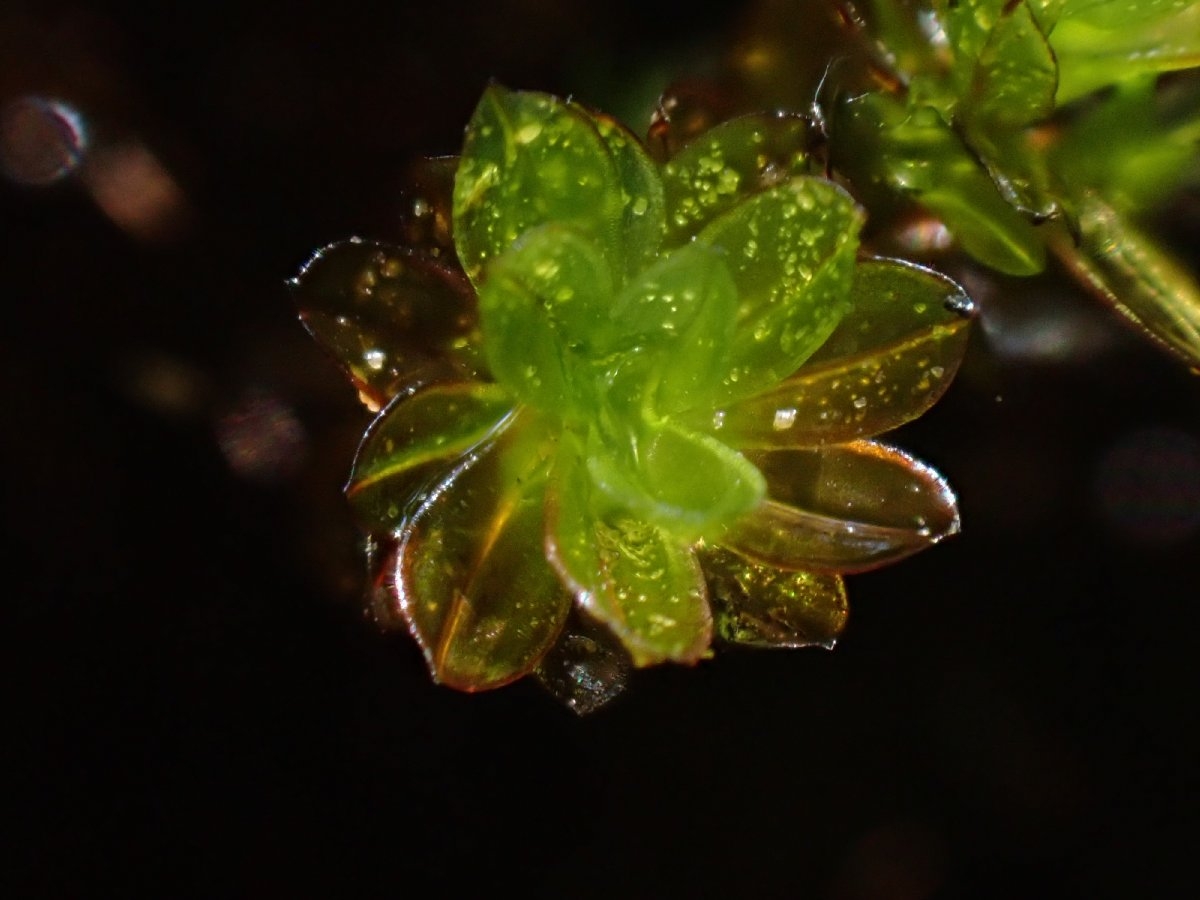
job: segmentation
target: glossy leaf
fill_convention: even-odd
[[[677,245],[689,239],[714,218],[751,194],[773,187],[810,170],[806,147],[812,139],[810,124],[803,117],[792,115],[760,115],[740,117],[714,126],[688,143],[662,167],[662,179],[666,202],[668,245]]]
[[[792,648],[817,645],[832,649],[848,618],[848,602],[844,582],[839,575],[796,570],[787,571],[759,563],[720,547],[702,546],[699,555],[707,580],[717,636],[729,643],[771,648]]]
[[[1153,20],[1168,17],[1186,10],[1192,5],[1193,0],[1100,0],[1060,0],[1063,10],[1063,15],[1069,19],[1085,22],[1096,27],[1111,30],[1122,30]]]
[[[480,309],[488,359],[496,378],[523,400],[545,410],[578,415],[595,408],[596,400],[589,397],[593,377],[588,369],[596,334],[607,324],[613,289],[611,272],[601,252],[587,236],[571,228],[553,222],[525,232],[514,247],[497,259],[480,291]]]
[[[904,558],[958,531],[959,523],[956,500],[944,479],[937,473],[901,451],[870,441],[860,441],[813,450],[748,451],[747,457],[759,467],[768,484],[768,500],[728,528],[718,542],[752,559],[781,568],[847,573],[868,570]]]
[[[1058,234],[1054,243],[1055,251],[1081,282],[1154,340],[1194,367],[1200,364],[1200,287],[1192,274],[1160,248],[1153,241],[1095,195],[1086,195],[1080,205],[1081,244],[1077,246],[1067,235]]]
[[[736,289],[720,252],[698,243],[677,249],[640,274],[613,303],[606,325],[598,333],[601,354],[621,361],[610,367],[610,393],[615,404],[639,411],[646,407],[661,416],[707,402],[721,382],[734,332],[738,301]]]
[[[588,715],[608,704],[626,689],[632,665],[628,653],[612,633],[607,628],[579,613],[573,613],[556,642],[534,671],[535,677],[552,695],[578,715]]]
[[[453,187],[459,161],[459,156],[421,157],[408,166],[401,196],[401,213],[400,220],[404,246],[450,261],[455,260],[452,229]]]
[[[445,475],[454,460],[492,439],[503,427],[512,412],[514,402],[510,394],[498,385],[476,382],[463,382],[433,385],[410,396],[399,396],[374,422],[359,449],[345,492],[360,522],[370,531],[388,532],[400,526],[423,491]]]
[[[552,442],[527,415],[515,421],[491,447],[466,457],[456,470],[434,490],[399,532],[398,569],[395,581],[398,603],[422,649],[434,679],[444,684],[467,691],[498,687],[529,673],[557,639],[570,609],[571,597],[542,553],[544,526],[542,500]]]
[[[1048,116],[1053,112],[1057,79],[1057,64],[1046,38],[1026,3],[1004,3],[974,62],[968,93],[961,108],[973,127],[990,128],[1012,128],[1024,126]],[[958,8],[962,10],[971,4],[963,3]]]
[[[834,162],[864,187],[881,186],[910,197],[938,215],[970,255],[1003,273],[1017,275],[1037,274],[1045,265],[1045,245],[1035,227],[1005,200],[985,170],[934,108],[925,107],[909,110],[893,98],[878,94],[865,94],[839,107],[838,130],[842,137],[841,146],[853,148],[852,152],[840,151]]]
[[[695,240],[722,252],[737,289],[739,302],[735,333],[730,347],[729,366],[719,390],[717,401],[754,394],[790,375],[827,338],[849,307],[848,298],[863,214],[846,192],[828,180],[802,177],[752,197],[710,222]]]
[[[625,205],[620,188],[621,174],[595,124],[577,107],[548,94],[510,91],[494,84],[486,90],[468,125],[454,190],[454,236],[459,258],[475,286],[481,285],[485,263],[507,250],[528,229],[550,223],[570,226],[585,233],[608,249],[614,261],[619,263]]]
[[[559,457],[547,496],[546,554],[565,582],[573,587],[580,607],[611,630],[629,652],[635,665],[644,666],[666,661],[695,662],[708,650],[712,625],[703,574],[689,545],[646,522],[618,514],[606,516],[597,513],[581,452],[568,450]]]
[[[291,284],[302,321],[311,334],[345,367],[366,406],[377,411],[396,395],[409,392],[426,383],[447,378],[481,377],[485,371],[480,352],[475,298],[463,275],[440,261],[379,243],[353,240],[328,245],[315,253]]]
[[[958,284],[937,272],[899,261],[878,259],[858,264],[852,294],[853,309],[831,336],[796,374],[761,394],[737,402],[704,417],[697,414],[687,420],[691,425],[708,429],[723,442],[738,448],[782,448],[840,443],[893,429],[921,415],[941,397],[956,373],[966,349],[974,306]]]
[[[1102,27],[1089,19],[1099,14],[1099,4],[1088,14],[1064,15],[1049,37],[1059,63],[1059,83],[1056,101],[1062,106],[1106,86],[1124,80],[1200,66],[1200,4],[1188,3],[1170,15],[1150,15],[1139,21],[1138,10],[1150,12],[1149,5],[1139,2],[1108,6],[1115,17],[1127,16],[1129,20],[1117,27]]]
[[[634,438],[634,447],[622,447],[606,441],[593,431],[587,445],[587,465],[593,484],[613,507],[627,515],[650,522],[685,540],[694,540],[755,507],[764,495],[764,482],[757,469],[742,456],[708,435],[694,433],[667,421],[648,427]]]
[[[655,258],[665,233],[665,206],[663,185],[657,168],[638,139],[616,120],[608,116],[592,113],[592,121],[612,156],[620,181],[622,212],[617,241],[620,246],[619,258],[624,260],[624,270],[619,272],[623,279],[629,279]]]

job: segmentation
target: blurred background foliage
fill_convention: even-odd
[[[6,797],[15,824],[8,896],[212,896],[472,890],[503,885],[536,897],[784,896],[862,898],[1179,896],[1197,835],[1195,562],[1200,544],[1200,382],[1182,366],[1139,339],[1053,267],[1037,279],[984,275],[949,253],[938,264],[969,287],[984,310],[961,375],[940,406],[893,437],[944,473],[960,494],[965,533],[903,566],[851,578],[851,623],[835,652],[727,653],[717,665],[645,671],[611,708],[580,722],[528,683],[481,697],[431,686],[416,648],[404,635],[380,635],[363,616],[361,547],[339,489],[367,414],[297,322],[284,283],[315,247],[349,235],[398,240],[411,159],[458,150],[463,126],[487,79],[573,96],[643,128],[665,88],[700,117],[746,102],[807,109],[837,31],[825,3],[761,0],[705,6],[659,1],[499,0],[433,6],[377,2],[159,5],[9,0],[0,10],[0,222],[3,226],[6,511],[9,729]],[[1200,197],[1186,191],[1164,205],[1149,226],[1196,271]]]

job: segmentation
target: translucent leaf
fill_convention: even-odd
[[[625,689],[631,669],[631,661],[623,646],[608,629],[580,614],[573,612],[556,643],[533,671],[537,679],[554,697],[580,716],[591,714],[609,703]]]
[[[1098,0],[1061,0],[1064,17],[1084,22],[1100,28],[1124,30],[1132,26],[1173,15],[1189,8],[1194,0]]]
[[[845,625],[849,609],[844,582],[839,575],[798,570],[786,571],[754,561],[723,548],[702,545],[698,552],[706,576],[717,635],[726,642],[768,648],[791,648],[817,645],[831,649]]]
[[[1188,271],[1118,213],[1094,195],[1085,195],[1078,208],[1082,242],[1078,246],[1065,235],[1058,235],[1054,245],[1056,253],[1079,280],[1150,337],[1194,367],[1200,363],[1200,286]]]
[[[996,22],[975,59],[969,90],[960,109],[974,128],[1019,127],[1047,117],[1053,112],[1057,79],[1057,65],[1052,51],[1030,9],[1025,3],[1007,3],[1002,6]]]
[[[973,305],[960,286],[940,273],[901,261],[877,259],[858,264],[852,294],[853,308],[832,335],[796,374],[762,394],[733,403],[713,414],[685,419],[693,426],[709,429],[722,441],[736,448],[781,448],[839,443],[888,431],[921,415],[939,399],[954,377],[966,350]]]
[[[497,259],[480,291],[480,308],[488,359],[496,378],[523,400],[542,409],[564,413],[590,411],[598,404],[588,396],[594,378],[587,369],[596,352],[592,345],[608,321],[613,291],[611,272],[599,248],[582,233],[553,222],[525,232],[514,247]]]
[[[790,375],[828,336],[849,307],[848,298],[863,214],[846,192],[832,182],[818,178],[802,177],[753,196],[712,221],[695,240],[723,252],[738,292],[739,305],[735,335],[730,348],[729,365],[718,393],[718,401],[754,394]]]
[[[1117,27],[1101,27],[1088,19],[1099,13],[1100,5],[1089,15],[1064,15],[1049,37],[1059,63],[1058,104],[1063,105],[1110,84],[1143,76],[1191,68],[1200,65],[1200,4],[1188,2],[1171,15],[1160,15],[1148,8],[1150,4],[1140,3],[1110,4],[1113,17],[1127,17],[1130,21]],[[1142,10],[1154,13],[1136,22]]]
[[[640,274],[615,300],[600,343],[601,352],[625,357],[618,365],[610,366],[610,390],[616,404],[638,410],[646,406],[661,415],[705,403],[721,382],[734,331],[737,308],[736,288],[719,251],[699,244],[691,244],[674,251]]]
[[[483,373],[474,293],[461,274],[440,261],[379,243],[352,240],[329,245],[314,254],[291,284],[302,321],[311,334],[345,367],[367,407],[377,411],[393,397],[430,381],[453,377],[478,377]]]
[[[427,488],[446,473],[456,458],[494,437],[510,415],[515,401],[499,385],[470,382],[432,385],[411,396],[399,396],[373,423],[357,453],[346,492],[359,520],[368,531],[390,531],[398,527]]]
[[[801,116],[757,114],[738,118],[716,125],[688,143],[662,167],[662,178],[667,210],[668,245],[676,245],[686,241],[712,219],[749,195],[780,184],[794,176],[807,173],[809,169],[806,149],[812,138],[809,122]]]
[[[459,156],[421,157],[409,165],[402,190],[400,205],[400,222],[405,246],[417,249],[424,253],[450,261],[455,259],[452,229],[453,187],[459,161]]]
[[[635,438],[635,447],[623,447],[604,441],[594,430],[588,442],[588,470],[593,483],[611,505],[625,514],[653,523],[683,539],[694,540],[755,507],[764,495],[764,483],[757,469],[744,457],[710,436],[694,433],[667,421],[647,428]]]
[[[531,672],[557,638],[570,611],[571,597],[543,554],[545,470],[552,443],[527,416],[515,421],[494,444],[470,456],[430,495],[399,532],[398,571],[395,580],[398,604],[422,649],[434,680],[458,689],[471,691],[499,687]]]
[[[938,216],[967,251],[978,260],[1006,274],[1031,275],[1041,271],[1045,263],[1045,245],[1036,228],[1004,199],[988,174],[936,110],[928,106],[910,110],[895,99],[881,94],[865,94],[840,106],[837,130],[842,139],[833,146],[840,149],[833,163],[864,188],[882,185],[894,192],[913,198]]]
[[[597,516],[585,467],[578,450],[561,453],[547,496],[546,555],[566,582],[574,588],[579,605],[589,614],[608,627],[627,649],[635,665],[644,666],[670,660],[687,663],[698,661],[710,645],[712,625],[703,574],[688,544],[650,524],[624,515]]]
[[[905,557],[959,531],[956,499],[941,475],[901,451],[870,441],[858,441],[814,450],[751,451],[746,457],[757,464],[767,481],[769,499],[729,528],[717,542],[755,560],[785,569],[800,569],[842,573],[869,570]]]
[[[620,258],[624,260],[624,271],[620,273],[626,279],[631,277],[655,257],[665,232],[665,208],[662,182],[657,168],[637,138],[614,119],[605,115],[591,113],[592,120],[611,154],[620,178],[623,205],[618,241],[621,246]]]
[[[590,119],[578,108],[548,94],[510,91],[495,85],[486,90],[467,128],[454,191],[454,235],[459,258],[472,282],[479,286],[485,263],[508,249],[527,229],[553,222],[570,225],[591,235],[612,253],[614,262],[621,262],[622,226],[626,205],[622,196],[622,176],[605,142]]]

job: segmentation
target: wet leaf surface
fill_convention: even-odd
[[[786,571],[754,561],[724,548],[704,546],[698,552],[707,578],[717,637],[729,643],[768,648],[792,648],[810,646],[832,647],[845,626],[849,610],[844,581],[839,575],[796,570]]]
[[[399,397],[376,419],[360,447],[345,491],[359,520],[368,530],[387,532],[399,527],[423,492],[445,474],[457,458],[488,441],[498,433],[513,410],[513,398],[499,385],[476,382],[437,384],[409,396]]]
[[[712,415],[691,417],[688,423],[707,429],[725,443],[740,449],[805,446],[839,443],[888,431],[921,415],[941,397],[956,373],[967,347],[973,307],[960,285],[934,271],[900,261],[877,259],[858,264],[852,294],[853,309],[841,322],[833,334],[795,375],[759,395],[731,404]]]
[[[396,395],[409,392],[433,380],[482,376],[475,297],[464,276],[444,262],[380,243],[352,240],[329,245],[316,253],[291,284],[304,326],[345,368],[367,407],[377,411]]]
[[[751,395],[789,376],[821,345],[848,310],[855,255],[863,215],[848,194],[828,180],[803,177],[754,196],[711,222],[697,237],[698,242],[723,252],[739,296],[738,318],[729,358],[730,367],[718,394],[718,401]]]
[[[632,666],[628,653],[608,628],[574,611],[555,644],[534,670],[535,677],[555,698],[579,715],[588,715],[607,705],[626,689]]]
[[[760,468],[768,484],[768,500],[733,525],[718,542],[753,559],[781,568],[845,573],[868,570],[904,558],[958,531],[959,522],[956,499],[944,479],[936,472],[901,451],[870,441],[860,441],[813,450],[752,451],[745,455]]]
[[[397,601],[425,655],[434,679],[449,686],[468,691],[497,688],[529,673],[557,639],[571,607],[571,596],[543,554],[543,496],[547,467],[554,443],[528,414],[514,422],[490,448],[467,458],[435,489],[399,531],[398,570],[395,580]]]

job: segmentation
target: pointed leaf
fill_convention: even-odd
[[[616,508],[636,518],[650,522],[684,539],[693,540],[754,508],[764,495],[764,483],[757,469],[747,459],[711,437],[686,430],[668,421],[645,429],[645,433],[636,437],[636,447],[624,448],[605,442],[595,432],[589,437],[587,467],[595,488]]]
[[[395,580],[398,604],[423,650],[434,680],[458,689],[472,691],[502,686],[530,672],[558,638],[570,608],[572,598],[543,554],[545,470],[552,442],[528,416],[518,419],[490,446],[468,457],[422,504],[399,532],[398,570]]]
[[[806,149],[812,139],[810,123],[801,116],[756,114],[741,117],[716,125],[688,143],[663,166],[662,174],[667,210],[668,244],[683,244],[714,218],[751,194],[773,187],[795,176],[808,173],[809,165]]]
[[[714,220],[696,237],[697,242],[722,251],[738,291],[739,303],[736,331],[719,396],[725,399],[754,394],[790,375],[825,340],[849,307],[848,298],[863,214],[846,192],[832,182],[818,178],[802,177],[747,199]]]
[[[1025,3],[1006,3],[1001,6],[999,15],[975,60],[969,90],[960,109],[974,127],[1019,127],[1047,117],[1053,112],[1057,79],[1057,64],[1049,45],[1030,9]]]
[[[844,627],[848,616],[848,602],[843,579],[838,575],[797,570],[786,571],[757,562],[721,547],[703,546],[698,552],[707,580],[717,636],[726,642],[768,648],[791,648],[817,645],[831,649]]]
[[[608,627],[628,651],[637,667],[669,660],[691,663],[703,656],[711,640],[711,621],[703,575],[687,543],[645,522],[639,522],[619,512],[599,513],[607,498],[595,495],[587,470],[582,442],[564,438],[546,496],[546,557],[575,592],[579,606]]]
[[[784,569],[808,569],[830,572],[856,572],[875,568],[913,554],[958,531],[959,523],[956,500],[946,481],[936,472],[901,451],[870,441],[860,441],[813,450],[758,451],[746,455],[759,466],[767,481],[770,499],[729,527],[717,542],[753,559]]]
[[[444,476],[457,458],[493,438],[502,429],[515,404],[510,394],[498,385],[475,382],[436,384],[412,395],[399,397],[374,421],[358,451],[345,492],[359,520],[368,531],[390,531],[400,526],[425,491]]]
[[[486,90],[467,128],[454,191],[454,235],[459,258],[475,286],[480,286],[485,263],[507,250],[527,229],[553,222],[569,225],[586,233],[606,247],[618,268],[623,270],[621,227],[625,212],[621,173],[592,121],[579,108],[547,94],[510,91],[495,85]]]
[[[1122,216],[1094,195],[1085,195],[1080,204],[1081,245],[1077,246],[1067,235],[1058,234],[1053,246],[1059,257],[1079,280],[1138,328],[1193,367],[1200,363],[1200,287],[1192,274]]]
[[[712,414],[692,416],[683,420],[696,427],[708,429],[723,442],[740,449],[800,447],[839,443],[888,431],[921,415],[939,399],[951,382],[965,353],[974,306],[959,285],[937,272],[901,261],[878,259],[858,264],[852,293],[853,309],[824,344],[797,373],[766,392],[736,402]]]
[[[352,240],[329,245],[314,254],[291,284],[300,315],[307,329],[346,369],[368,408],[378,410],[393,397],[431,381],[452,377],[478,377],[483,373],[474,294],[461,274],[440,261],[381,243]]]

